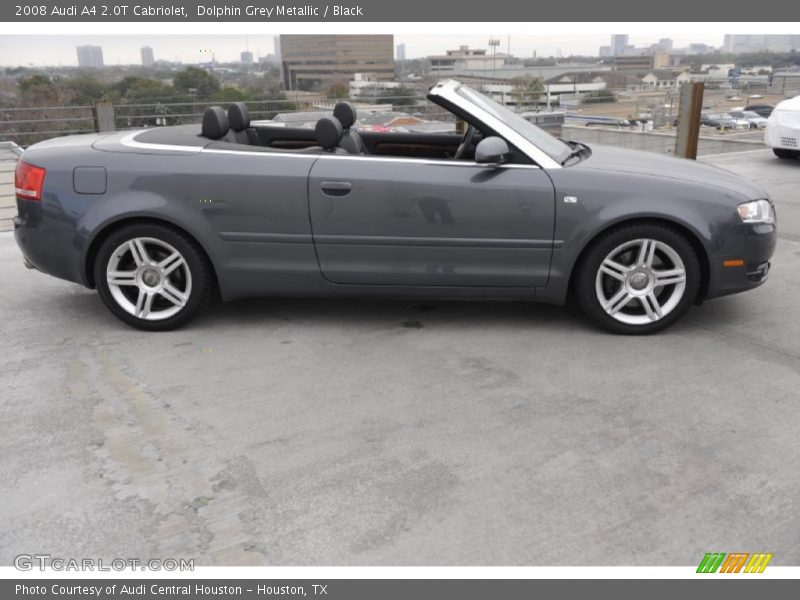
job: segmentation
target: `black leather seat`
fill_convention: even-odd
[[[359,134],[352,128],[357,119],[357,112],[354,106],[347,102],[338,102],[334,109],[334,116],[342,125],[344,132],[342,139],[339,145],[351,154],[367,154],[367,148]]]
[[[214,140],[219,140],[225,137],[229,130],[229,123],[228,118],[224,110],[218,106],[212,106],[205,109],[203,116],[201,132],[201,136]]]
[[[343,128],[339,120],[334,117],[323,117],[317,121],[315,128],[315,137],[317,145],[299,150],[298,153],[317,153],[326,152],[334,154],[350,154],[347,150],[343,149],[340,145],[344,132]]]
[[[250,128],[250,119],[249,112],[244,102],[237,102],[230,104],[228,109],[227,116],[230,128],[225,137],[226,141],[242,144],[259,145],[258,135],[254,128]]]

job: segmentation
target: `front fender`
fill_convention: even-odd
[[[707,261],[710,256],[727,253],[728,249],[741,243],[744,233],[735,205],[745,200],[743,196],[715,186],[638,175],[614,173],[606,174],[588,171],[568,173],[569,169],[561,169],[564,173],[553,173],[556,190],[556,221],[553,259],[551,267],[551,286],[536,295],[542,299],[559,303],[564,301],[572,273],[581,254],[597,236],[619,224],[636,220],[656,220],[674,224],[694,238],[705,254],[701,259]],[[564,202],[566,195],[577,198],[576,202]]]

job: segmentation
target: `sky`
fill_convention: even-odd
[[[177,36],[157,35],[0,35],[0,66],[77,66],[76,46],[87,44],[102,45],[105,65],[126,64],[140,64],[140,47],[152,46],[156,60],[179,61],[188,64],[208,62],[212,51],[218,62],[238,61],[242,52],[249,48],[256,57],[274,53],[274,35],[181,35]],[[600,46],[609,44],[609,36],[582,34],[571,37],[560,34],[534,36],[510,35],[510,53],[519,57],[549,56],[577,54],[596,55]],[[395,35],[395,44],[405,43],[407,58],[416,58],[436,54],[464,45],[486,49],[490,36],[502,40],[498,52],[507,52],[509,37],[501,32],[490,32],[486,35]],[[723,34],[710,34],[664,35],[657,37],[672,37],[675,47],[684,47],[692,43],[703,43],[721,47]],[[657,41],[656,37],[630,34],[630,43],[637,46],[647,46]]]

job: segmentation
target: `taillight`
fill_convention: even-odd
[[[45,174],[45,169],[40,167],[31,165],[20,160],[18,161],[15,173],[15,185],[17,197],[30,200],[40,201],[42,196],[42,191]]]

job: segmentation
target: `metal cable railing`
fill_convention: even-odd
[[[606,89],[584,92],[573,90],[550,95],[543,93],[528,99],[507,91],[498,91],[488,84],[484,92],[520,112],[550,109],[566,113],[565,124],[574,126],[580,117],[590,128],[638,128],[646,121],[649,128],[659,131],[673,130],[678,111],[679,87],[663,88],[636,87]],[[0,140],[10,140],[26,146],[50,137],[94,131],[98,129],[93,106],[49,106],[13,107],[0,109]],[[210,105],[228,103],[209,99],[189,101],[174,97],[163,97],[161,102],[118,102],[113,107],[113,124],[116,129],[154,127],[201,122],[204,109]],[[359,110],[362,127],[381,127],[381,118],[370,116],[381,111],[389,111],[427,121],[454,122],[453,115],[418,95],[342,98],[369,107]],[[284,99],[246,101],[253,120],[271,120],[280,115],[280,119],[288,124],[310,123],[302,118],[303,113],[330,112],[339,99],[315,98],[289,92]],[[703,105],[706,110],[723,113],[748,103],[748,97],[734,97],[730,90],[707,90]],[[602,117],[588,124],[585,120],[593,117]],[[781,98],[770,98],[770,102],[776,102]],[[717,135],[714,131],[708,130],[710,135]]]

